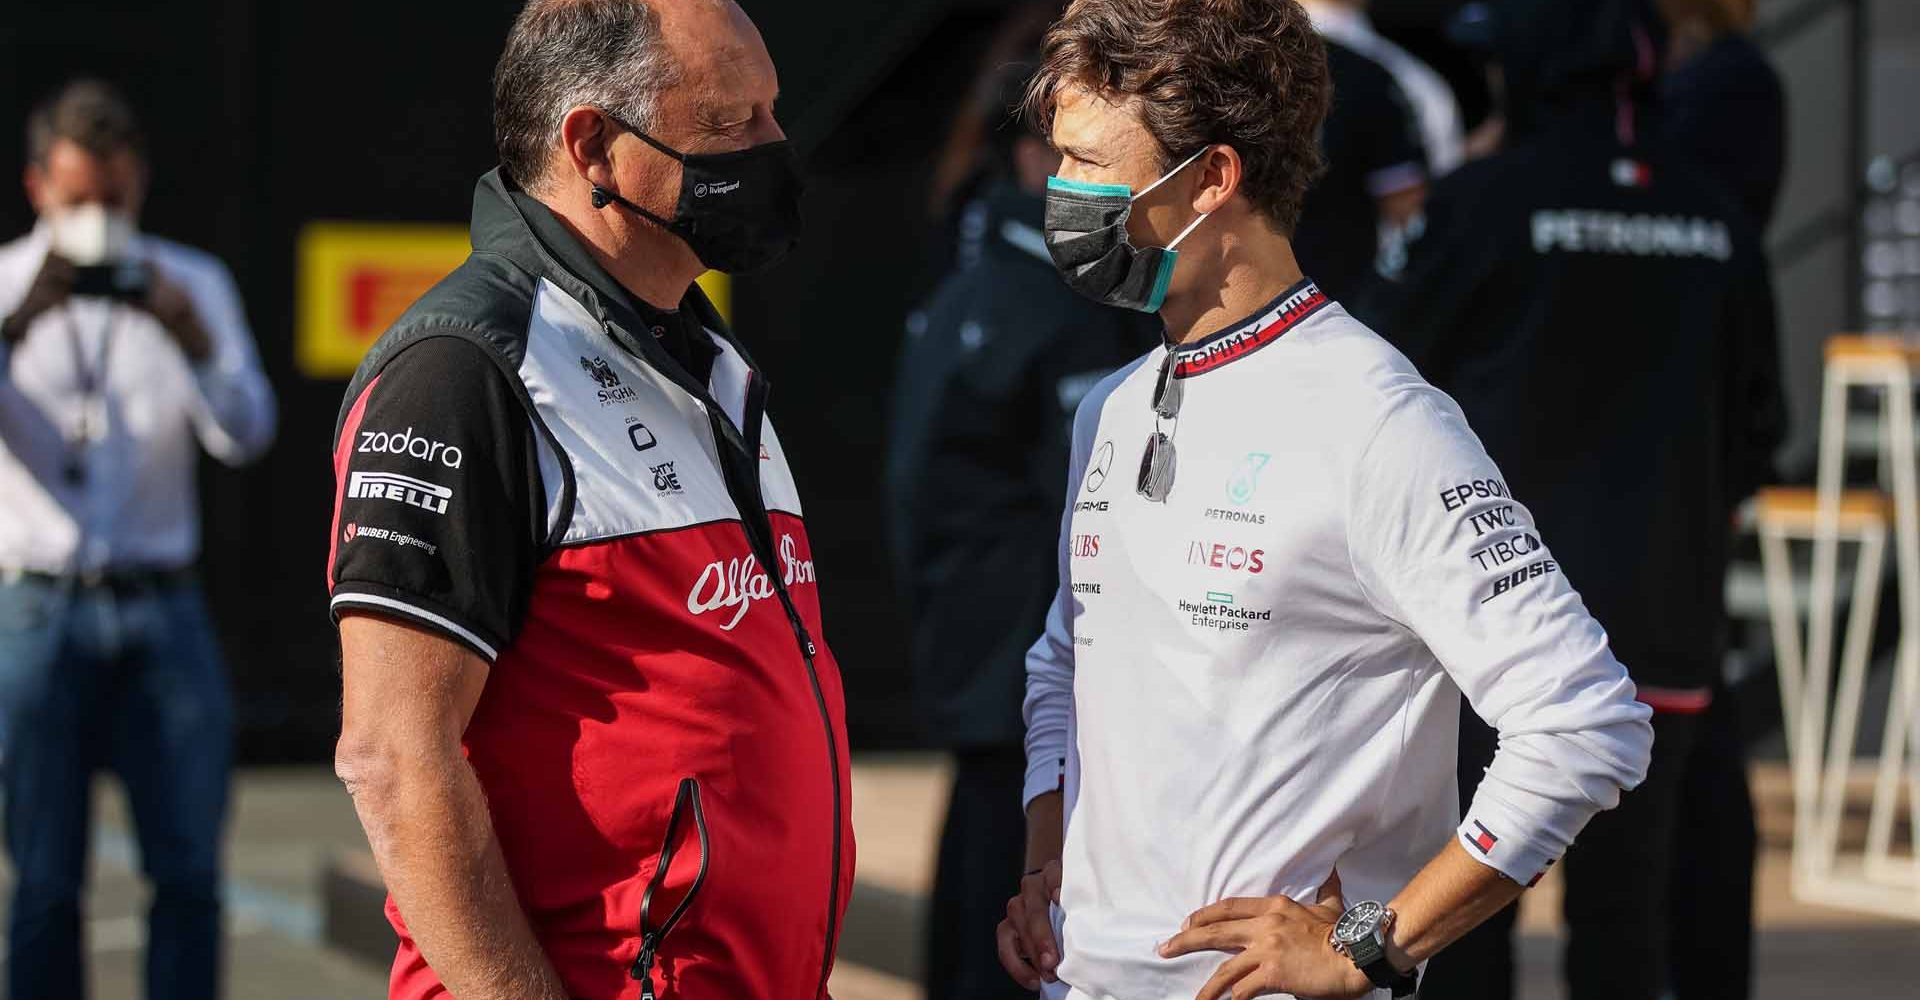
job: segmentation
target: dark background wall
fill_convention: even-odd
[[[280,443],[262,463],[238,473],[209,465],[205,475],[206,574],[240,696],[242,753],[250,760],[320,759],[329,751],[337,720],[337,651],[325,611],[323,576],[331,489],[330,436],[343,384],[305,379],[293,369],[294,237],[308,220],[465,222],[473,181],[494,163],[489,120],[491,67],[520,0],[340,0],[325,4],[192,0],[146,3],[68,0],[14,6],[0,23],[0,169],[23,165],[22,123],[29,106],[72,75],[99,75],[122,86],[149,128],[154,179],[144,228],[218,253],[236,274],[283,411]],[[808,239],[801,253],[767,275],[735,285],[735,321],[774,381],[773,406],[794,456],[816,543],[830,637],[845,667],[857,746],[899,745],[912,739],[902,658],[904,627],[892,598],[878,521],[882,417],[903,316],[928,279],[926,183],[933,158],[1007,0],[746,0],[783,74],[782,119],[809,157]],[[18,185],[0,182],[0,239],[25,231],[33,219]]]

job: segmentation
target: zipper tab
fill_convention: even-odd
[[[651,934],[644,941],[640,952],[631,970],[631,978],[641,983],[641,1000],[657,1000],[651,977],[651,970],[655,961],[656,942]]]

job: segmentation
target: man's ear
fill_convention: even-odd
[[[604,114],[590,106],[575,106],[564,115],[559,128],[562,148],[572,170],[590,184],[613,187],[613,174],[608,150],[618,134]]]
[[[1209,214],[1220,210],[1237,194],[1239,185],[1243,177],[1244,163],[1231,145],[1215,144],[1194,164],[1196,177],[1192,205],[1196,212]]]
[[[30,162],[23,171],[23,186],[28,200],[37,215],[45,214],[45,186],[46,182],[45,171],[40,165]]]

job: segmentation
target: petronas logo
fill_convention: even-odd
[[[1262,471],[1270,461],[1271,457],[1268,453],[1249,453],[1229,479],[1226,490],[1227,496],[1231,503],[1239,507],[1250,502],[1257,490],[1259,477]]]

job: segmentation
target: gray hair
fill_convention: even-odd
[[[516,18],[494,76],[494,131],[499,158],[509,177],[530,191],[545,187],[547,169],[564,115],[574,106],[600,107],[634,128],[652,130],[659,94],[678,80],[678,69],[663,43],[659,14],[647,0],[530,0]]]

